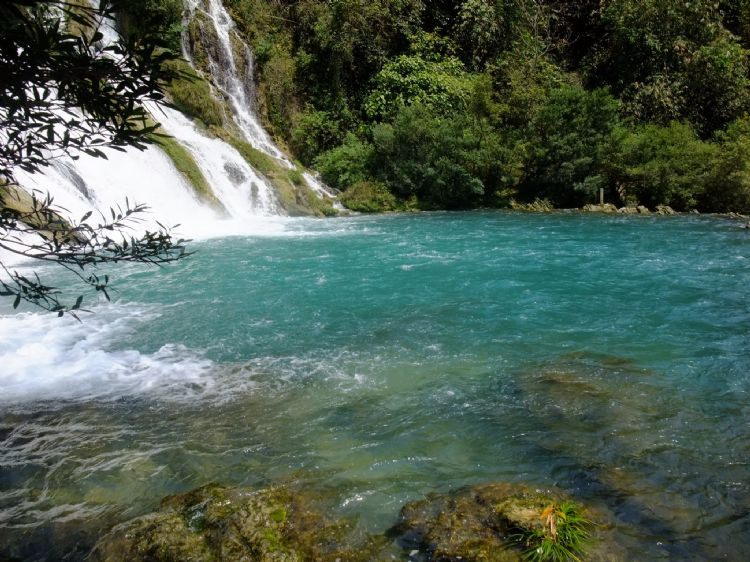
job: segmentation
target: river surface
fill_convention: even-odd
[[[26,311],[17,314],[2,300],[0,322],[0,559],[80,559],[108,526],[155,509],[162,497],[213,482],[253,486],[295,481],[329,493],[331,514],[358,516],[362,529],[380,533],[395,524],[401,505],[430,493],[493,480],[556,486],[610,513],[627,559],[745,559],[750,545],[750,234],[729,220],[701,217],[662,218],[477,212],[285,221],[269,235],[192,242],[193,257],[161,269],[117,268],[113,302],[97,304],[79,321]]]

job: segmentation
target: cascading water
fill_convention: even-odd
[[[276,159],[289,170],[295,166],[274,143],[261,124],[255,109],[254,71],[253,54],[251,49],[238,33],[231,17],[220,0],[188,0],[187,6],[190,19],[196,18],[196,12],[201,13],[201,21],[210,25],[210,29],[202,29],[201,33],[205,35],[202,45],[208,60],[207,69],[211,76],[211,82],[219,88],[229,102],[233,120],[244,138],[255,148]],[[303,176],[307,184],[317,196],[324,198],[336,197],[334,193],[309,172],[305,172]],[[194,46],[187,39],[187,34],[183,43],[183,56],[195,66]],[[213,42],[209,37],[216,38]]]
[[[202,31],[216,38],[216,42],[203,41],[208,61],[208,68],[213,84],[221,90],[230,103],[233,118],[244,138],[257,149],[280,160],[289,168],[293,166],[281,151],[274,144],[262,126],[254,111],[253,70],[253,56],[251,50],[238,34],[231,18],[220,0],[188,0],[186,4],[190,18],[194,18],[197,10],[202,14],[201,22],[210,23],[210,28]],[[195,67],[193,47],[186,39],[183,43],[183,54]],[[241,57],[235,56],[235,48],[239,50]]]
[[[271,219],[285,213],[270,182],[249,164],[237,150],[225,142],[206,133],[187,117],[176,110],[149,104],[147,108],[166,132],[177,140],[192,156],[224,210],[223,214],[197,197],[194,190],[166,155],[156,146],[143,151],[129,150],[124,153],[109,152],[107,161],[83,155],[76,161],[64,159],[38,174],[18,173],[19,183],[27,189],[50,193],[56,204],[69,212],[74,219],[89,211],[123,205],[126,195],[131,202],[144,203],[151,209],[154,220],[144,223],[151,228],[157,218],[163,225],[181,224],[179,233],[195,237],[278,231],[278,222]],[[245,140],[289,169],[295,167],[267,134],[253,111],[252,52],[237,34],[230,17],[219,0],[188,0],[186,7],[191,16],[199,9],[212,24],[211,28],[219,40],[215,50],[209,54],[210,80],[229,101],[232,119]],[[332,193],[315,179],[308,171],[303,176],[311,190],[321,197],[332,197]],[[119,36],[106,19],[100,25],[103,46],[109,44]],[[232,47],[234,42],[242,56],[237,57]],[[192,54],[186,46],[184,54],[190,61]]]

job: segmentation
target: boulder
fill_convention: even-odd
[[[618,209],[618,213],[625,214],[638,214],[638,208],[634,206],[625,206]]]
[[[646,207],[642,205],[639,205],[637,208],[638,213],[641,214],[651,214],[651,211]]]
[[[495,483],[476,486],[445,494],[432,494],[425,499],[407,504],[402,509],[399,524],[391,530],[401,545],[427,561],[512,562],[523,560],[529,548],[527,539],[530,535],[545,536],[549,531],[550,515],[562,503],[571,499],[558,490],[505,483]],[[616,549],[602,549],[599,540],[593,540],[591,546],[597,548],[582,556],[583,559],[607,560],[616,558],[601,554],[606,550],[612,552]],[[592,528],[601,531],[608,527],[601,515],[581,506],[582,513],[592,521]]]
[[[666,205],[660,205],[656,207],[655,213],[658,215],[676,215],[677,213],[670,206]]]
[[[599,205],[589,204],[583,207],[583,210],[587,212],[615,213],[619,211],[616,206],[610,203],[604,203],[603,205]]]
[[[107,562],[140,562],[247,560],[261,562],[295,562],[305,560],[333,561],[337,560],[358,561],[378,559],[377,552],[387,544],[385,537],[352,538],[352,525],[347,521],[330,522],[312,507],[315,502],[309,497],[282,487],[257,490],[209,485],[188,493],[169,497],[163,500],[158,511],[116,527],[98,541],[88,560]]]

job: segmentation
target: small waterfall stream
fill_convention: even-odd
[[[254,101],[255,96],[252,78],[254,70],[252,52],[236,31],[233,21],[220,0],[187,0],[186,5],[190,18],[195,16],[196,11],[200,11],[204,17],[202,19],[211,25],[211,29],[205,31],[216,36],[217,45],[204,45],[208,61],[208,69],[211,75],[212,83],[221,90],[228,100],[232,111],[232,116],[244,138],[257,149],[280,160],[289,168],[293,166],[282,152],[273,142],[262,126],[255,112]],[[183,41],[183,56],[195,66],[192,48],[188,41]],[[235,47],[240,51],[242,61],[235,55]]]

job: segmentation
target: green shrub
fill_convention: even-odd
[[[647,125],[628,132],[623,138],[619,153],[615,158],[615,181],[622,192],[650,208],[660,205],[669,205],[678,210],[688,210],[694,208],[706,185],[717,146],[700,140],[690,124],[672,122],[669,126]]]
[[[354,184],[370,179],[369,167],[372,154],[372,146],[350,133],[346,138],[343,144],[320,155],[315,161],[314,166],[320,173],[323,180],[334,188],[344,191]]]
[[[303,164],[310,165],[317,156],[339,144],[343,137],[338,124],[329,112],[308,109],[299,116],[291,136],[291,148]]]
[[[705,190],[700,197],[700,208],[705,211],[750,213],[750,118],[746,117],[734,123],[725,131],[717,135],[718,146],[711,163]]]
[[[404,106],[419,105],[430,108],[436,113],[447,114],[464,109],[472,88],[472,76],[466,72],[460,60],[450,57],[440,61],[427,60],[419,56],[402,55],[387,63],[373,79],[373,88],[363,105],[365,113],[373,121],[391,121]]]
[[[396,198],[392,195],[384,185],[376,182],[363,181],[353,185],[339,197],[339,201],[347,208],[353,211],[367,213],[376,213],[396,210],[397,205]]]
[[[587,91],[579,86],[566,85],[553,91],[530,125],[527,141],[529,145],[529,156],[526,179],[520,190],[521,197],[528,201],[535,197],[548,198],[556,207],[579,206],[592,200],[597,190],[604,185],[603,173],[606,163],[606,152],[612,141],[612,134],[618,122],[619,103],[604,90]]]
[[[182,16],[183,4],[182,0],[131,0],[118,3],[119,13],[119,26],[124,36],[137,39],[145,35],[154,34],[159,35],[170,50],[176,53],[180,53],[180,45],[182,29]]]

